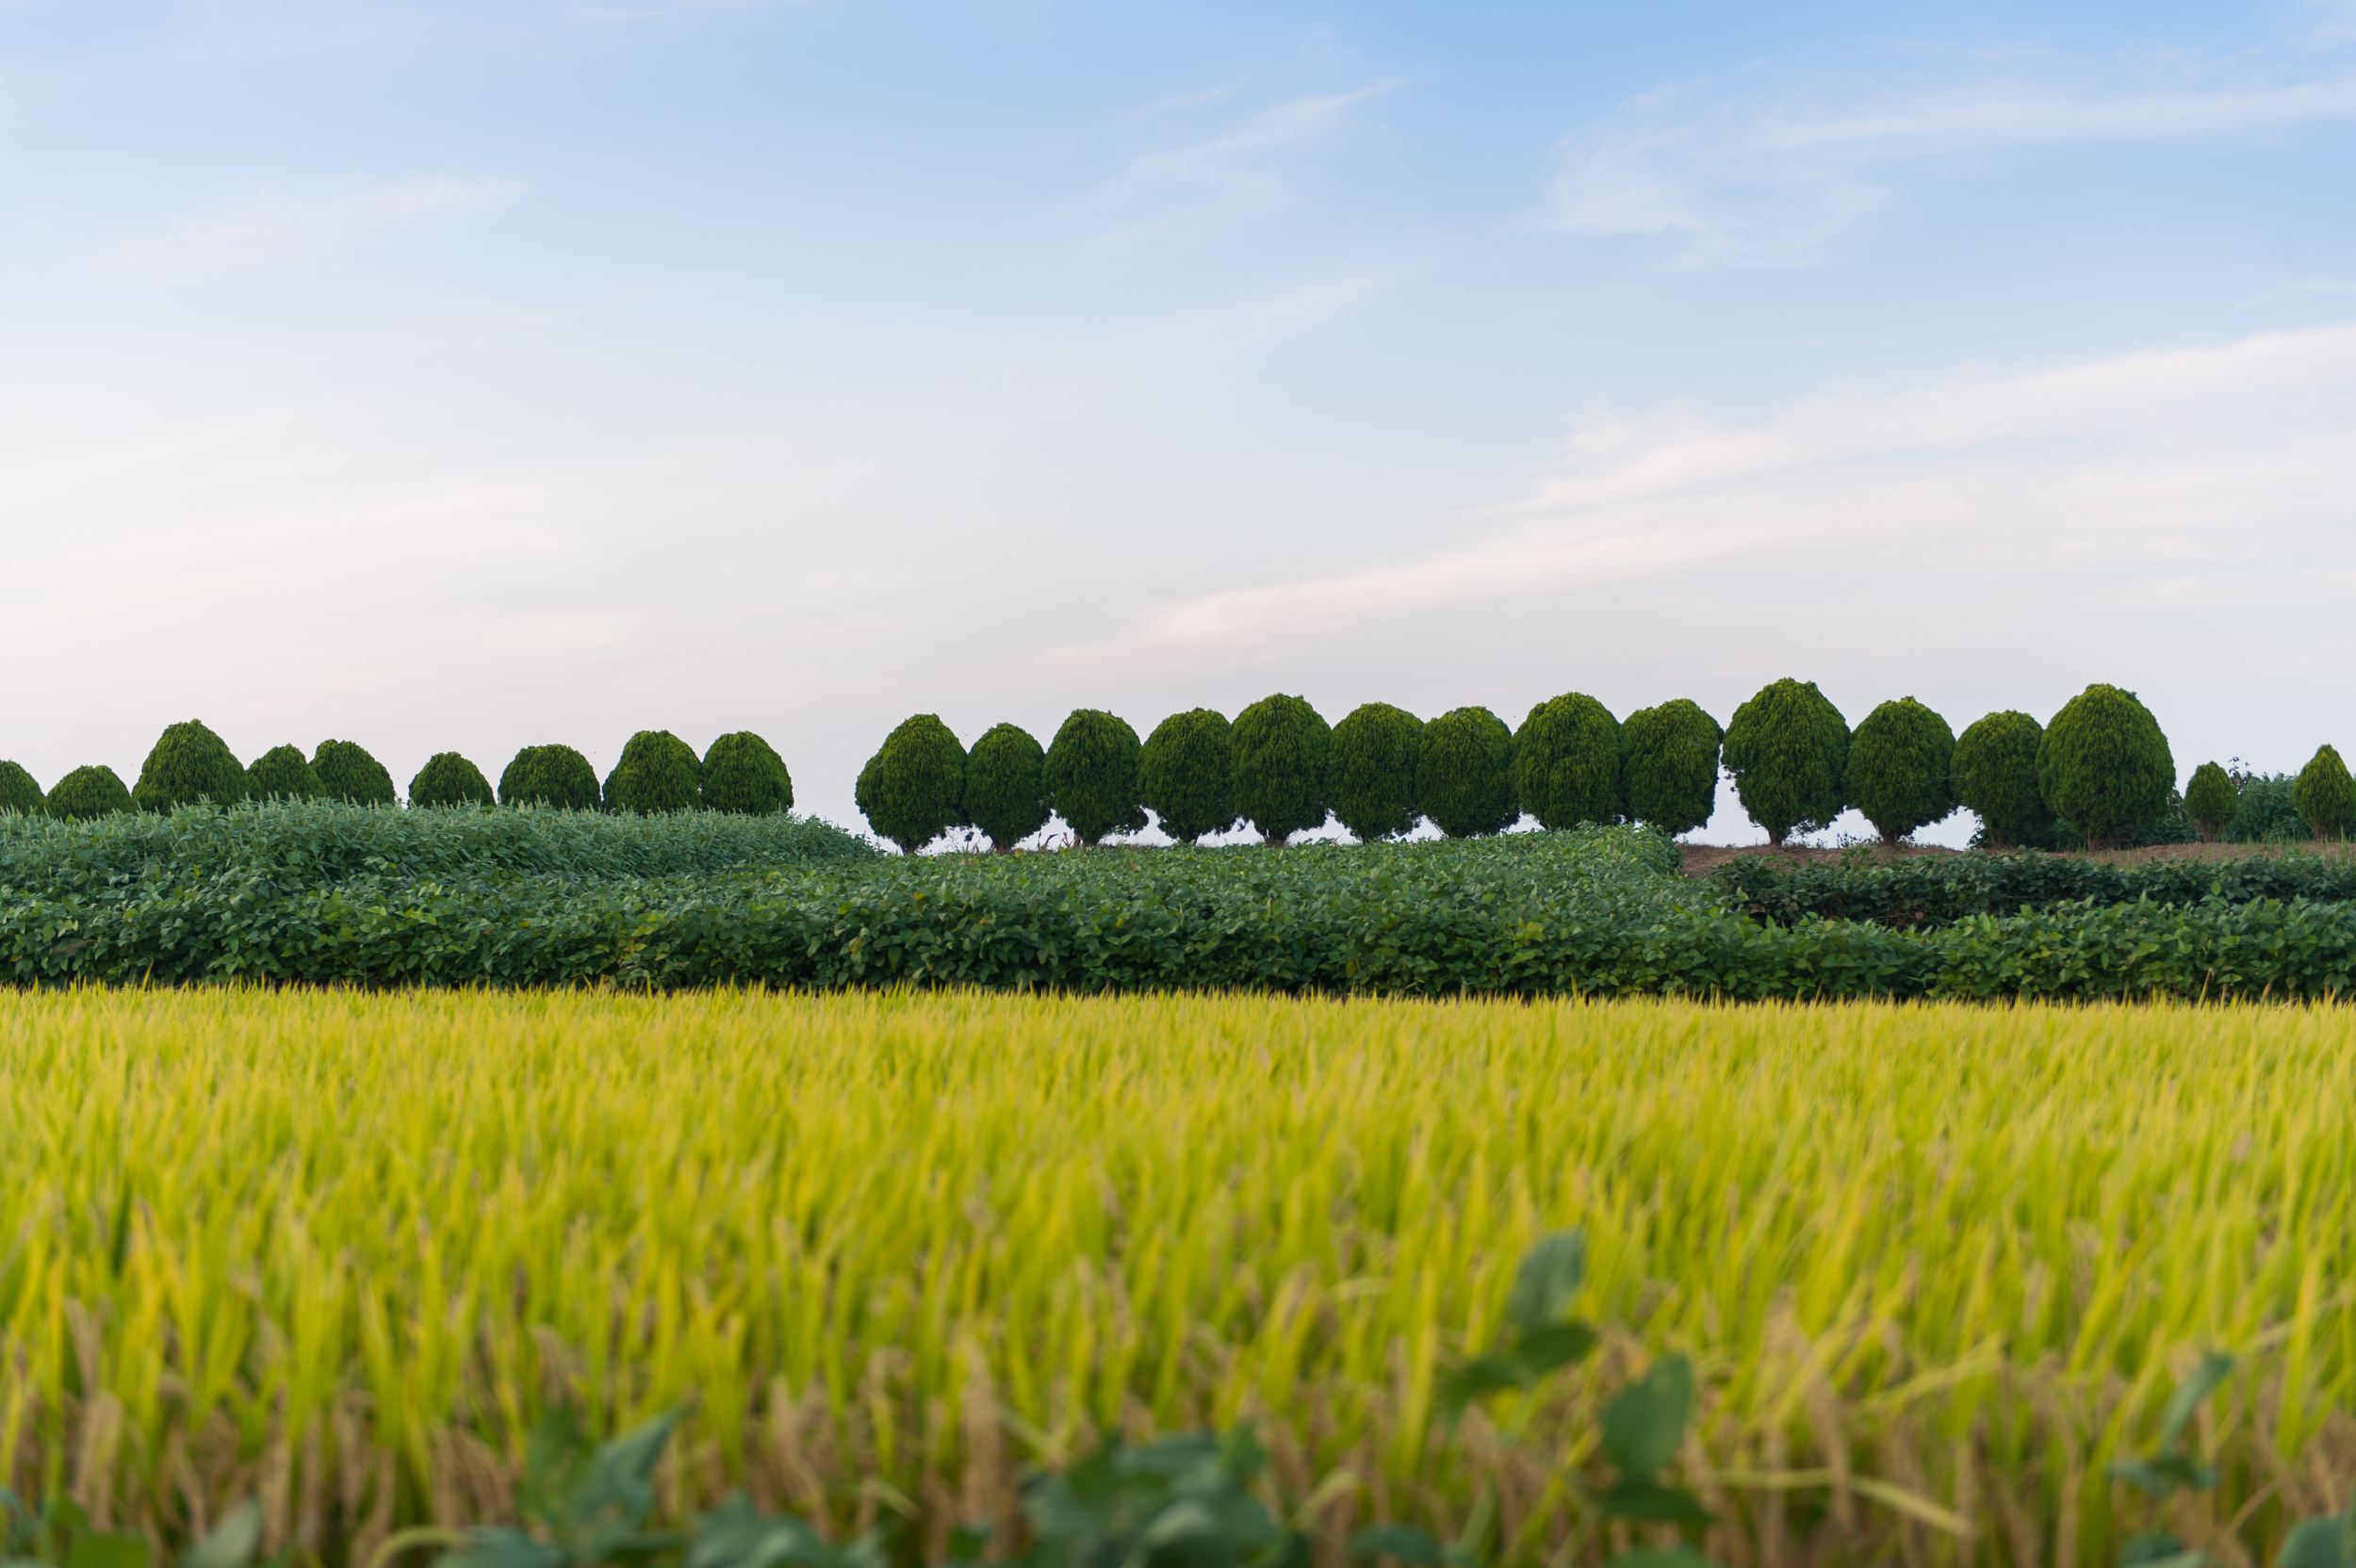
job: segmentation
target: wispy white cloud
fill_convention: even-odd
[[[2312,57],[2280,62],[2270,71],[2245,61],[2227,66],[2181,58],[2112,65],[2031,55],[1920,52],[1891,58],[1873,74],[1808,74],[1767,65],[1644,94],[1559,144],[1552,217],[1566,231],[1598,235],[1677,235],[1685,241],[1679,264],[1783,265],[1814,260],[1831,237],[1889,200],[1906,162],[1973,150],[2074,142],[2183,139],[2356,120],[2356,75],[2340,67],[2317,76]]]
[[[153,235],[114,247],[106,260],[125,270],[145,270],[190,267],[277,265],[312,261],[356,246],[505,210],[529,188],[516,181],[417,174],[312,198],[267,190],[235,198],[186,216]]]

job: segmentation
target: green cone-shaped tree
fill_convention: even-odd
[[[631,737],[604,785],[602,807],[609,812],[629,811],[643,814],[694,810],[700,805],[701,764],[690,746],[669,731],[639,731]]]
[[[1226,831],[1236,820],[1233,801],[1234,745],[1232,725],[1217,710],[1199,708],[1170,716],[1157,725],[1144,743],[1138,768],[1141,804],[1153,812],[1160,828],[1178,841],[1192,844],[1207,834]]]
[[[855,786],[855,801],[875,832],[911,856],[951,827],[967,822],[962,802],[968,759],[955,736],[935,714],[919,714],[901,723],[863,768]]]
[[[163,813],[202,800],[220,807],[246,799],[249,793],[245,772],[224,743],[200,721],[190,720],[170,726],[148,755],[132,795],[141,810]]]
[[[434,754],[412,780],[407,798],[410,808],[488,807],[495,805],[494,791],[474,763],[454,752]]]
[[[1723,731],[1713,717],[1689,699],[1677,699],[1633,712],[1621,725],[1624,808],[1629,818],[1674,838],[1705,825],[1714,812]]]
[[[1363,843],[1377,842],[1412,832],[1420,817],[1417,773],[1424,726],[1415,715],[1392,705],[1376,702],[1360,705],[1333,728],[1329,791],[1333,812],[1350,833]]]
[[[1842,791],[1850,737],[1845,720],[1814,684],[1787,678],[1771,683],[1736,710],[1724,740],[1723,759],[1747,813],[1778,847],[1792,831],[1812,832],[1831,823],[1845,805]]]
[[[311,764],[325,791],[325,798],[359,806],[394,806],[399,798],[390,774],[375,758],[357,743],[339,740],[325,740],[316,747]]]
[[[78,768],[66,775],[49,792],[44,805],[49,815],[57,819],[84,821],[137,809],[130,792],[109,766],[96,765]]]
[[[1620,724],[1597,699],[1571,692],[1534,706],[1513,736],[1513,779],[1519,805],[1550,830],[1567,829],[1584,824],[1608,825],[1622,817],[1623,740]]]
[[[2201,841],[2215,841],[2234,815],[2241,800],[2230,775],[2218,764],[2211,760],[2195,769],[2184,792],[2184,812]]]
[[[1521,815],[1513,786],[1513,739],[1504,723],[1484,707],[1464,707],[1436,717],[1424,726],[1419,757],[1419,801],[1422,811],[1450,839],[1499,833],[1515,823]]]
[[[1948,723],[1935,711],[1909,696],[1881,703],[1857,727],[1848,754],[1845,795],[1874,826],[1886,844],[1893,844],[1923,826],[1944,819],[1955,809],[1952,777],[1955,742]]]
[[[701,764],[701,801],[704,808],[738,814],[764,815],[789,811],[794,800],[791,777],[783,760],[764,739],[748,730],[719,735],[708,749]]]
[[[19,764],[11,760],[0,760],[0,812],[30,816],[43,814],[45,802],[43,793],[31,775]]]
[[[2294,801],[2300,818],[2316,841],[2340,839],[2356,812],[2356,782],[2333,746],[2325,743],[2318,750],[2299,775],[2294,788]]]
[[[2001,850],[2044,841],[2053,828],[2053,813],[2046,804],[2038,782],[2037,759],[2044,730],[2031,715],[2015,710],[1988,713],[1967,727],[1956,741],[1952,766],[1957,802],[1980,819],[1988,846]]]
[[[2038,753],[2038,776],[2044,800],[2054,814],[2086,838],[2091,849],[2112,848],[2120,833],[2158,818],[2168,810],[2176,772],[2168,743],[2155,719],[2132,693],[2097,682],[2066,704],[2046,727]]]
[[[248,782],[255,799],[305,801],[322,798],[326,788],[318,774],[298,747],[287,743],[266,752],[248,768]]]
[[[533,806],[546,808],[597,810],[601,803],[600,788],[593,766],[583,754],[567,745],[553,743],[522,747],[502,772],[499,789],[499,804],[508,807]]]
[[[1148,824],[1140,793],[1141,744],[1127,722],[1104,710],[1074,710],[1062,724],[1047,748],[1042,774],[1050,803],[1084,846],[1093,846],[1109,834],[1140,830]]]
[[[1034,737],[1015,725],[1002,722],[978,738],[966,761],[964,792],[964,808],[973,825],[989,837],[996,852],[1007,853],[1045,825],[1051,814],[1044,777],[1045,753]]]
[[[1328,817],[1333,739],[1330,727],[1305,698],[1275,694],[1245,708],[1234,723],[1235,770],[1234,807],[1238,819],[1249,821],[1270,847],[1284,844],[1292,833],[1322,828]]]

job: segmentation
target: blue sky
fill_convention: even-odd
[[[0,516],[12,670],[0,746],[45,783],[87,761],[130,776],[163,724],[201,715],[249,758],[281,742],[360,739],[405,780],[432,751],[460,749],[494,775],[517,745],[564,740],[607,767],[633,729],[761,730],[793,765],[801,805],[850,825],[856,768],[898,718],[937,710],[967,740],[1003,719],[1047,736],[1073,706],[1110,707],[1144,731],[1170,710],[1300,692],[1335,720],[1361,700],[1520,713],[1558,691],[1589,691],[1618,711],[1685,694],[1720,716],[1775,677],[1816,678],[1855,723],[1883,698],[1912,694],[1963,724],[2008,706],[2043,717],[2092,679],[2137,689],[2170,733],[2182,773],[2212,756],[2295,769],[2321,741],[2348,746],[2356,558],[2356,5],[1721,5],[406,4],[0,4]]]

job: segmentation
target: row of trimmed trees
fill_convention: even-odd
[[[791,775],[774,748],[749,730],[722,735],[700,757],[668,730],[634,734],[602,786],[585,755],[562,743],[523,747],[506,766],[496,792],[476,765],[456,752],[435,754],[411,781],[406,801],[411,808],[515,806],[646,813],[698,809],[765,815],[789,809],[794,799]],[[246,766],[203,722],[192,720],[169,727],[149,753],[135,785],[127,788],[110,767],[76,768],[45,792],[18,763],[0,760],[0,809],[80,821],[132,810],[161,812],[202,802],[223,804],[250,800],[335,800],[355,805],[393,807],[401,803],[390,773],[355,742],[324,740],[308,759],[293,744],[275,747]]]
[[[859,774],[855,799],[875,833],[910,854],[953,828],[974,827],[1001,850],[1019,844],[1058,814],[1083,845],[1147,826],[1149,811],[1163,831],[1185,843],[1247,825],[1273,845],[1334,820],[1367,842],[1405,835],[1426,819],[1451,838],[1497,833],[1530,813],[1549,828],[1635,820],[1674,835],[1703,825],[1713,808],[1722,731],[1696,704],[1679,699],[1617,720],[1593,697],[1570,693],[1537,705],[1514,730],[1483,707],[1461,708],[1425,722],[1391,704],[1366,703],[1332,727],[1302,697],[1276,694],[1249,706],[1232,721],[1206,708],[1170,715],[1141,742],[1127,721],[1098,709],[1072,711],[1046,747],[1013,724],[994,726],[967,750],[935,714],[917,714],[895,728]]]

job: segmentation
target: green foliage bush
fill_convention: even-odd
[[[1856,729],[1849,749],[1844,794],[1873,825],[1886,843],[1893,843],[1951,814],[1955,807],[1952,780],[1955,740],[1945,719],[1909,696],[1879,704]]]
[[[1235,769],[1234,806],[1239,819],[1249,821],[1269,845],[1282,845],[1292,833],[1321,828],[1329,816],[1333,742],[1331,728],[1304,698],[1275,694],[1245,708],[1234,723]]]
[[[794,801],[792,781],[784,760],[764,739],[751,731],[724,733],[712,742],[701,762],[701,803],[705,808],[746,815],[766,815],[789,810]]]
[[[503,771],[499,787],[499,804],[507,807],[533,806],[546,808],[594,811],[601,807],[601,790],[593,766],[582,753],[567,745],[553,743],[522,747]]]
[[[2044,728],[2030,715],[2014,710],[1987,714],[1965,729],[1955,743],[1953,763],[1957,802],[1979,819],[1983,835],[1989,847],[2043,846],[2057,826],[2038,783],[2037,758]]]
[[[200,721],[192,720],[169,726],[148,756],[131,793],[140,810],[163,812],[203,801],[221,807],[248,798],[249,791],[245,771],[224,743]]]
[[[399,800],[390,773],[374,757],[358,744],[348,741],[327,740],[318,743],[311,763],[325,791],[325,799],[359,806],[394,806]]]
[[[136,804],[128,789],[109,766],[98,765],[78,768],[66,775],[48,792],[44,804],[47,815],[62,821],[82,822],[136,810]]]
[[[41,813],[46,805],[43,792],[32,776],[19,764],[11,760],[0,760],[0,812],[11,812],[27,816]]]
[[[1414,715],[1390,704],[1364,703],[1332,729],[1329,789],[1332,810],[1346,829],[1364,843],[1373,843],[1412,832],[1420,817],[1417,772],[1424,725]]]
[[[2098,849],[2114,846],[2123,834],[2164,815],[2177,776],[2168,746],[2154,718],[2131,692],[2096,682],[2065,705],[2046,728],[2038,750],[2038,774],[2043,797],[2050,809]]]
[[[2356,816],[2356,783],[2334,747],[2325,743],[2299,773],[2294,788],[2294,801],[2299,817],[2317,841],[2341,838],[2351,818]]]
[[[691,747],[669,731],[639,731],[631,737],[604,783],[602,806],[608,812],[630,811],[643,815],[695,809],[700,806],[701,764]]]
[[[414,778],[409,790],[408,802],[411,808],[491,807],[496,803],[493,789],[477,767],[460,754],[450,752],[434,754]]]
[[[1050,803],[1084,846],[1093,846],[1110,833],[1140,831],[1147,824],[1140,788],[1141,744],[1127,722],[1104,710],[1074,710],[1060,726],[1046,753],[1042,774]]]
[[[1723,758],[1746,812],[1778,846],[1792,831],[1814,832],[1830,824],[1842,809],[1850,735],[1845,720],[1814,684],[1787,678],[1771,683],[1736,710],[1724,740]]]
[[[1625,808],[1622,797],[1623,741],[1621,726],[1597,699],[1574,692],[1534,705],[1513,738],[1513,778],[1520,808],[1535,816],[1544,827],[1559,830],[1586,824],[1608,825],[1619,821]]]
[[[1436,717],[1425,726],[1419,760],[1419,799],[1422,811],[1448,838],[1466,838],[1498,833],[1513,825],[1521,815],[1513,786],[1513,745],[1512,734],[1500,719],[1484,707],[1464,707]]]
[[[1676,699],[1657,707],[1635,710],[1622,724],[1624,808],[1630,818],[1672,838],[1702,827],[1713,815],[1724,731],[1712,717],[1689,699]]]
[[[2184,811],[2202,841],[2215,841],[2238,810],[2240,799],[2232,779],[2223,767],[2212,760],[2194,770],[2184,796]]]
[[[312,800],[323,797],[326,786],[297,746],[287,744],[272,748],[258,759],[246,771],[252,797],[258,800]]]
[[[1046,825],[1052,812],[1044,777],[1045,753],[1034,737],[1015,725],[1004,723],[995,726],[976,741],[967,760],[964,791],[965,813],[1000,852],[1008,852]]]
[[[855,801],[873,830],[910,857],[950,827],[967,823],[963,803],[967,760],[960,743],[936,714],[918,714],[905,721],[887,737],[881,748],[863,767],[855,788]]]
[[[2295,778],[2289,774],[2251,775],[2238,780],[2239,805],[2225,832],[2226,841],[2238,843],[2288,841],[2312,837],[2297,813]]]
[[[1235,824],[1233,728],[1227,718],[1215,710],[1199,708],[1163,719],[1145,741],[1139,763],[1140,802],[1154,813],[1161,830],[1181,842],[1193,843],[1205,835],[1226,831]]]

